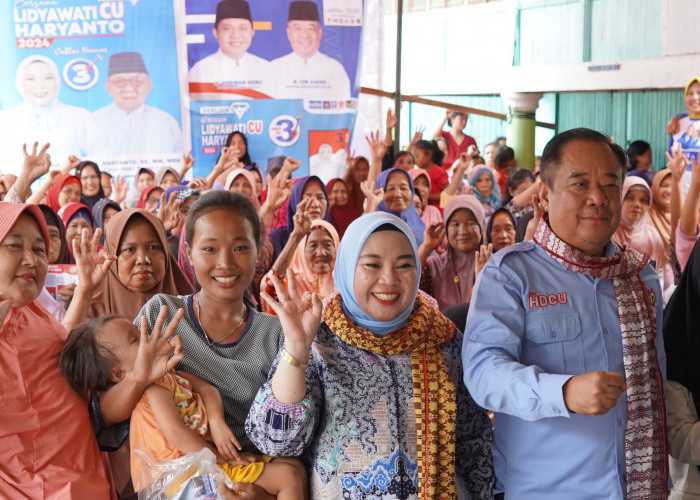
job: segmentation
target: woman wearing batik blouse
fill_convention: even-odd
[[[333,279],[339,292],[327,301],[323,311],[324,321],[318,329],[322,305],[315,294],[298,295],[290,272],[288,293],[274,276],[278,301],[263,293],[281,320],[285,344],[273,365],[269,381],[258,392],[246,422],[246,433],[261,451],[274,456],[305,456],[312,499],[341,498],[407,499],[491,498],[493,475],[491,449],[491,426],[485,412],[474,403],[462,382],[461,335],[453,324],[418,292],[420,266],[412,230],[404,221],[390,214],[379,212],[360,217],[349,226],[339,248]]]

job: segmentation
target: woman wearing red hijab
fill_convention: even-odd
[[[104,499],[110,497],[110,488],[94,435],[86,404],[70,387],[59,371],[58,359],[67,336],[67,330],[36,300],[43,288],[48,266],[49,236],[47,226],[38,206],[0,202],[0,322],[0,397],[3,415],[0,425],[0,498],[21,498]],[[103,278],[106,270],[105,264],[96,272],[88,262],[92,258],[82,258],[90,245],[83,245],[78,256],[78,266],[83,287],[77,290],[63,324],[70,328],[84,319],[92,293],[92,285]]]
[[[327,189],[330,205],[329,216],[340,238],[341,238],[350,224],[357,218],[362,215],[362,211],[358,209],[350,198],[346,183],[343,179],[337,178],[329,181],[327,185]]]
[[[81,201],[82,185],[79,177],[67,173],[63,173],[57,178],[55,183],[48,189],[46,197],[46,204],[53,210],[57,212],[64,206],[72,202],[78,203]]]

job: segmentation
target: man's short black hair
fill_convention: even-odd
[[[540,169],[540,177],[551,189],[553,185],[554,173],[559,165],[564,147],[571,142],[577,140],[606,145],[614,155],[620,167],[621,175],[623,180],[626,169],[626,155],[622,147],[615,143],[611,143],[609,136],[594,130],[587,128],[575,128],[555,135],[546,145],[542,154]]]

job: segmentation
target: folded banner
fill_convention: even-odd
[[[193,155],[197,158],[194,175],[203,175],[209,172],[232,133],[241,132],[246,136],[248,157],[241,156],[242,163],[257,164],[263,172],[275,165],[275,157],[291,156],[303,162],[297,175],[317,174],[325,181],[342,174],[356,110],[358,93],[357,76],[363,9],[362,0],[323,0],[308,1],[270,0],[262,2],[239,0],[186,0],[185,5],[189,101]]]
[[[23,162],[22,143],[51,142],[50,152],[54,166],[62,165],[69,154],[96,161],[102,169],[117,174],[132,175],[137,167],[149,167],[156,170],[167,165],[179,167],[182,161],[183,144],[181,126],[180,89],[178,82],[176,41],[173,4],[169,2],[140,1],[54,0],[47,2],[15,0],[11,15],[0,17],[0,53],[7,76],[0,81],[0,147],[4,153],[3,172],[18,173]]]

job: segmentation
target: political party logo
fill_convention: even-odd
[[[238,103],[232,103],[230,107],[232,112],[236,115],[239,120],[241,119],[243,115],[247,112],[250,107],[249,104],[245,103],[240,103],[236,102]]]
[[[98,54],[94,60],[82,58],[76,58],[71,60],[64,66],[63,73],[64,80],[69,87],[79,91],[91,89],[97,82],[99,78],[99,71],[96,63],[103,58]]]
[[[301,116],[294,117],[287,115],[281,115],[274,118],[270,123],[268,130],[269,136],[273,143],[278,146],[285,147],[291,146],[297,142],[300,136],[300,126]]]

